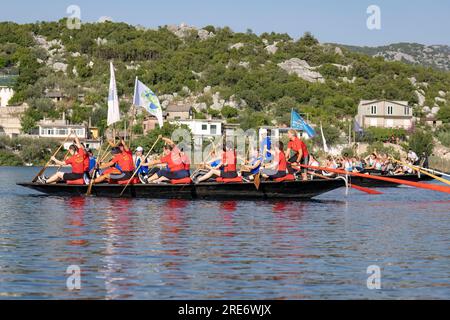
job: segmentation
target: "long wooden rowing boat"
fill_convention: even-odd
[[[317,180],[282,182],[272,182],[266,181],[261,183],[258,191],[253,183],[209,183],[178,185],[166,184],[130,185],[126,190],[122,197],[133,198],[187,199],[224,200],[236,199],[245,200],[284,199],[299,200],[307,200],[346,185],[344,179],[334,179],[332,180]],[[59,184],[47,185],[35,183],[24,182],[17,185],[35,190],[48,195],[61,196],[85,196],[88,186],[86,185],[75,185]],[[92,188],[92,196],[115,198],[119,197],[124,185],[100,184]]]
[[[362,177],[349,177],[348,182],[354,184],[364,187],[374,188],[397,187],[401,185],[399,184],[387,181],[367,179]],[[393,178],[405,181],[418,182],[431,181],[434,179],[429,176],[422,174],[420,176],[417,174],[390,175],[372,174],[370,175],[391,178]]]

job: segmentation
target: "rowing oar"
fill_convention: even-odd
[[[450,175],[439,171],[437,170],[428,168],[420,167],[422,169],[432,173],[439,174],[443,176],[450,177]]]
[[[34,183],[37,181],[38,177],[42,175],[48,167],[52,161],[51,162],[51,158],[55,157],[70,137],[71,137],[72,133],[72,131],[65,139],[64,141],[54,153],[50,159],[48,161],[44,167],[39,171],[37,175],[33,178],[32,182]]]
[[[141,162],[137,169],[136,169],[131,177],[127,182],[127,183],[120,194],[119,198],[120,197],[124,194],[124,193],[126,189],[132,180],[133,180],[135,176],[142,166],[143,163]],[[159,141],[162,137],[160,134],[157,139],[146,155],[144,159],[147,159],[154,148]]]
[[[98,167],[97,169],[98,164],[102,162],[100,159],[102,155],[102,147],[100,147],[98,153],[95,164],[94,170],[92,176],[90,180],[89,186],[86,193],[86,196],[90,196],[92,191],[93,186],[95,182],[95,175],[98,169]],[[109,143],[107,147],[104,152],[105,153],[106,153],[110,146]]]
[[[378,195],[383,194],[382,192],[372,189],[364,187],[350,183],[349,186],[354,189],[359,190],[359,191],[374,195]],[[317,176],[326,180],[333,180],[333,179],[320,174],[314,172],[310,172],[310,174]]]
[[[414,166],[414,165],[403,162],[392,158],[395,162],[399,163],[414,170],[429,176],[448,185],[450,185],[450,181],[447,180],[443,178],[437,176],[424,170],[422,170],[422,168]]]
[[[342,170],[329,168],[310,166],[300,164],[301,167],[309,168],[315,170],[319,170],[331,172],[359,177],[376,180],[384,181],[393,183],[406,185],[418,188],[436,191],[450,194],[450,187],[433,184],[427,184],[392,178],[377,176],[373,175],[349,172]]]

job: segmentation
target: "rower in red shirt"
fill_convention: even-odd
[[[158,159],[149,162],[142,165],[151,167],[160,164],[166,164],[169,169],[163,169],[159,171],[152,176],[148,178],[147,183],[157,183],[170,180],[177,180],[186,178],[190,176],[190,172],[186,169],[186,165],[188,165],[187,157],[183,154],[181,150],[177,147],[173,141],[168,138],[161,138],[165,143],[163,154],[163,156]]]
[[[201,177],[197,179],[196,184],[207,180],[213,177],[219,177],[227,179],[232,179],[238,177],[236,165],[237,163],[237,156],[234,147],[233,143],[229,141],[224,148],[222,155],[222,162],[220,170],[213,168],[207,173]]]
[[[287,163],[286,156],[284,152],[284,145],[282,141],[279,141],[277,146],[275,148],[275,152],[268,150],[263,151],[266,152],[270,152],[273,156],[274,159],[272,163],[267,166],[262,170],[262,174],[264,178],[271,180],[275,180],[276,179],[285,177],[287,173]]]
[[[71,156],[65,161],[60,161],[54,157],[50,158],[55,164],[60,166],[69,165],[73,168],[71,173],[58,172],[46,180],[45,177],[39,177],[38,181],[43,184],[52,184],[56,183],[60,181],[72,181],[76,180],[83,179],[85,171],[84,158],[85,160],[85,153],[84,149],[79,140],[75,134],[75,142],[69,148],[69,152]]]
[[[293,174],[294,170],[292,167],[292,164],[298,164],[309,165],[309,153],[306,144],[302,140],[298,138],[296,130],[290,129],[288,132],[288,137],[289,139],[287,151],[286,153],[288,157],[288,171]],[[307,180],[307,169],[302,167],[302,176],[303,180]],[[291,156],[291,152],[294,154]]]
[[[114,167],[120,168],[120,173],[116,173],[114,172],[110,173],[106,173],[97,178],[95,181],[96,184],[105,181],[106,179],[110,179],[114,181],[126,181],[130,179],[133,175],[135,168],[132,153],[126,144],[122,137],[117,147],[113,147],[111,150],[111,154],[113,155],[113,159],[109,162],[100,164],[100,168],[101,170],[109,168]]]

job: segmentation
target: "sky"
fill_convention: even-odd
[[[96,22],[102,17],[109,17],[114,21],[154,28],[159,26],[184,23],[198,27],[212,25],[220,27],[227,26],[238,32],[244,32],[249,29],[258,34],[273,31],[288,34],[295,39],[301,36],[304,32],[309,31],[322,42],[331,42],[345,44],[374,46],[400,42],[415,42],[428,45],[439,44],[450,45],[450,0],[338,0],[224,0],[120,0],[41,0],[37,1],[16,0],[3,2],[0,7],[0,21],[11,21],[22,23],[41,21],[53,21],[70,16],[66,9],[71,5],[77,5],[80,9],[81,20],[87,22]],[[380,28],[370,30],[367,26],[367,21],[374,12],[367,13],[367,8],[372,5],[379,6]]]

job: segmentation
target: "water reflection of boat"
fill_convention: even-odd
[[[164,184],[136,185],[130,185],[126,190],[122,197],[143,198],[182,199],[231,200],[285,199],[302,200],[306,200],[341,187],[345,186],[344,180],[340,179],[335,179],[331,180],[320,180],[277,182],[262,181],[258,190],[253,183],[210,183],[179,185]],[[26,182],[17,184],[49,195],[64,196],[78,196],[86,194],[88,185],[77,185],[57,184],[47,185]],[[102,184],[93,186],[92,195],[103,197],[119,197],[123,189],[122,185]]]

